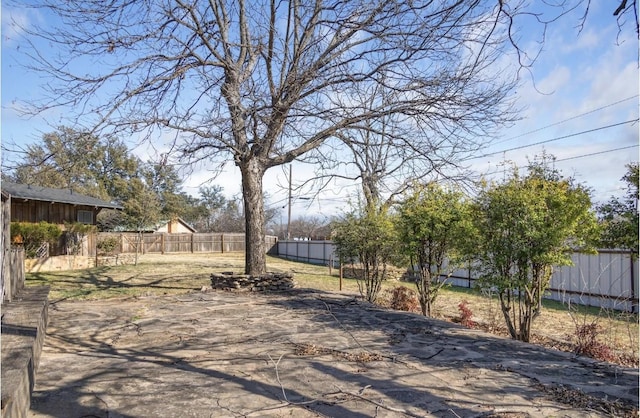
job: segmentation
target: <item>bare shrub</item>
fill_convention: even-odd
[[[598,340],[599,336],[602,334],[603,330],[597,323],[588,323],[590,324],[577,325],[575,334],[577,341],[574,350],[576,354],[583,355],[596,359],[604,361],[616,361],[616,356],[610,347]]]
[[[460,313],[459,323],[468,328],[473,328],[477,326],[476,322],[471,319],[473,315],[472,311],[468,305],[468,301],[464,300],[458,304],[458,309]]]
[[[391,294],[391,302],[390,307],[393,309],[412,312],[416,312],[420,311],[420,304],[419,304],[416,291],[403,286],[399,286],[392,289]]]

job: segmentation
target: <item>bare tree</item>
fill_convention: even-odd
[[[290,235],[296,239],[306,239],[310,240],[317,239],[327,239],[330,235],[330,230],[328,227],[329,222],[328,219],[318,216],[299,216],[291,221],[290,226]]]
[[[324,180],[338,178],[360,182],[365,207],[374,207],[391,204],[395,198],[417,181],[426,181],[440,177],[456,181],[468,181],[472,176],[458,163],[490,142],[493,128],[509,123],[516,118],[517,113],[507,107],[506,95],[515,84],[510,82],[494,83],[493,97],[485,97],[486,92],[470,91],[465,87],[487,82],[485,73],[478,71],[462,74],[453,71],[440,74],[437,86],[432,87],[433,102],[427,111],[408,120],[404,115],[386,115],[340,131],[334,134],[339,141],[334,152],[326,152],[326,147],[311,153],[307,159],[316,164],[318,176],[312,180]],[[395,92],[382,85],[373,85],[370,91],[359,92],[354,100],[359,100],[364,108],[374,109],[382,102],[395,102]],[[465,94],[457,96],[447,96],[446,91],[459,91]],[[341,165],[347,169],[336,170]]]
[[[62,105],[73,111],[76,123],[123,133],[144,133],[152,143],[160,134],[173,133],[172,151],[186,164],[234,162],[240,169],[246,222],[246,274],[261,274],[266,268],[263,236],[265,220],[262,180],[266,171],[317,150],[319,156],[331,152],[340,140],[352,147],[358,143],[348,132],[364,131],[369,137],[394,131],[392,149],[398,161],[414,152],[426,157],[433,151],[433,138],[461,138],[466,134],[473,135],[503,121],[513,77],[491,73],[491,66],[511,43],[510,23],[520,8],[515,4],[481,1],[332,0],[322,1],[231,0],[117,1],[34,0],[36,5],[55,15],[56,26],[30,29],[32,68],[43,74],[49,100],[34,105],[38,112]],[[370,101],[363,105],[361,92],[372,92]]]
[[[489,143],[494,133],[492,128],[514,121],[518,112],[505,112],[503,95],[495,95],[492,102],[487,102],[485,97],[475,96],[464,88],[470,81],[469,75],[475,78],[475,83],[487,83],[481,79],[483,73],[475,69],[462,78],[455,72],[441,73],[436,87],[433,91],[433,106],[415,127],[397,114],[387,115],[345,129],[334,135],[342,142],[329,149],[321,148],[313,151],[306,158],[317,166],[316,176],[299,184],[298,189],[312,184],[321,189],[333,179],[340,178],[360,183],[362,197],[366,206],[388,205],[416,181],[425,182],[442,179],[457,182],[464,186],[472,185],[478,177],[460,163]],[[520,68],[526,69],[534,64],[541,49],[526,50],[516,41],[518,20],[532,20],[538,24],[540,45],[544,44],[547,28],[578,8],[584,13],[578,21],[577,31],[582,31],[591,7],[591,0],[564,0],[556,3],[510,8],[499,2],[507,27],[508,42],[516,54]],[[361,85],[362,89],[353,89],[350,99],[359,101],[363,107],[374,109],[382,101],[393,102],[396,91],[383,83],[372,85]],[[620,0],[612,9],[620,31],[630,23],[638,34],[637,1]],[[437,95],[447,91],[465,91],[466,95],[453,98]],[[504,83],[501,94],[507,94],[513,85]],[[488,64],[491,57],[487,55],[482,63]],[[498,68],[492,65],[492,77]],[[434,109],[441,106],[439,113]]]

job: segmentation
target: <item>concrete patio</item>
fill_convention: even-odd
[[[28,417],[70,418],[89,417],[317,417],[588,417],[632,415],[638,403],[638,370],[624,368],[497,337],[478,331],[404,312],[383,310],[349,295],[298,290],[280,293],[197,292],[187,295],[101,301],[50,303],[49,324]]]

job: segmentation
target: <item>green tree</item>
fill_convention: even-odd
[[[385,209],[367,208],[359,212],[354,211],[348,214],[341,220],[334,223],[333,238],[337,253],[341,261],[358,267],[362,274],[357,274],[359,291],[368,302],[375,302],[380,291],[382,283],[386,278],[388,265],[395,258],[397,245],[392,219]]]
[[[472,228],[472,217],[469,203],[465,201],[462,192],[445,189],[435,183],[424,184],[413,187],[412,193],[399,204],[399,217],[397,225],[401,251],[408,257],[411,268],[414,272],[419,301],[423,315],[431,316],[432,308],[439,291],[446,282],[437,280],[443,276],[448,276],[456,269],[461,244],[468,239]]]
[[[138,255],[140,250],[143,237],[143,231],[151,226],[155,226],[162,217],[160,201],[157,194],[140,179],[133,179],[129,184],[129,195],[131,198],[126,200],[123,205],[125,209],[124,222],[126,226],[137,231],[138,235],[136,246],[135,264],[138,260]]]
[[[532,322],[540,312],[542,297],[548,286],[554,266],[569,265],[571,252],[580,249],[587,249],[597,230],[595,214],[590,210],[591,204],[588,192],[570,179],[561,178],[556,171],[547,169],[542,163],[533,164],[527,176],[521,178],[515,168],[511,177],[498,184],[492,184],[482,190],[476,202],[476,225],[478,239],[474,246],[474,254],[479,263],[480,276],[479,287],[494,289],[498,294],[504,318],[511,338],[529,342]]]
[[[44,134],[40,142],[28,146],[17,166],[13,167],[13,179],[20,183],[56,188],[69,188],[77,192],[105,200],[113,200],[122,201],[125,195],[128,181],[138,175],[139,160],[130,154],[128,148],[122,141],[112,137],[100,138],[92,134],[67,127],[60,127],[56,131]]]
[[[143,231],[148,228],[155,225],[162,217],[160,202],[157,194],[140,179],[133,179],[129,185],[129,195],[131,198],[126,200],[123,205],[125,209],[125,222],[128,227],[137,231]]]
[[[603,229],[599,245],[604,248],[618,248],[631,250],[636,258],[638,257],[639,245],[639,230],[640,226],[639,221],[638,205],[639,193],[639,166],[638,161],[627,165],[627,174],[621,179],[627,183],[627,195],[622,199],[613,197],[606,203],[598,206],[597,209],[599,219]]]
[[[141,173],[144,178],[146,186],[156,195],[160,208],[160,216],[168,220],[180,217],[186,211],[186,207],[188,203],[187,195],[181,191],[183,180],[178,173],[174,166],[163,161],[159,163],[150,161],[142,167]]]
[[[200,227],[200,222],[208,216],[208,211],[203,201],[196,197],[191,196],[181,192],[181,196],[183,200],[183,204],[180,217],[199,232],[208,232]]]
[[[200,198],[200,202],[204,209],[202,215],[198,221],[197,220],[198,229],[204,232],[226,232],[224,231],[216,231],[216,220],[225,207],[227,200],[223,193],[223,187],[218,185],[211,186],[203,186],[199,188]]]
[[[106,196],[105,200],[112,199],[119,202],[123,202],[128,198],[129,182],[131,179],[139,177],[139,171],[142,164],[139,158],[132,154],[127,145],[120,139],[113,137],[103,138],[99,145],[101,158],[93,161],[91,166],[97,181],[101,184],[105,191]]]

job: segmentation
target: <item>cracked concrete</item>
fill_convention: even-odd
[[[60,302],[50,305],[48,329],[29,416],[65,418],[84,417],[313,417],[320,416],[343,417],[588,417],[613,416],[632,411],[638,403],[638,370],[605,364],[536,346],[504,339],[478,331],[408,313],[384,310],[355,299],[352,295],[296,290],[277,294],[215,292],[114,301]]]

